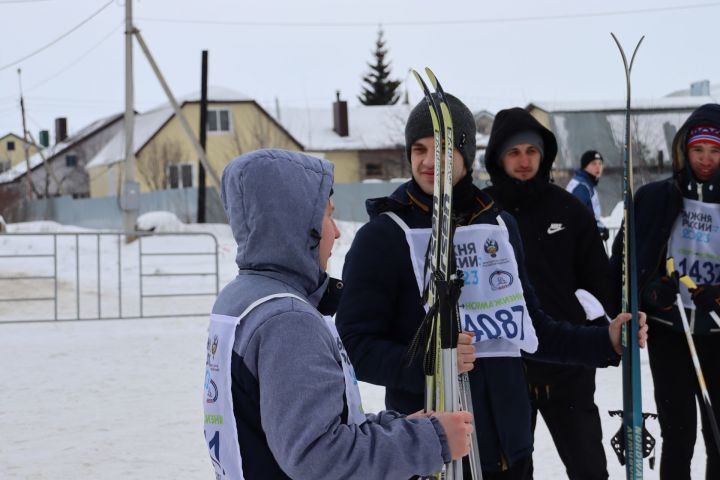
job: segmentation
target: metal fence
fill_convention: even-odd
[[[208,232],[169,233],[80,232],[76,233],[13,233],[0,235],[0,323],[21,322],[169,317],[208,314],[219,289],[219,262],[217,237]]]

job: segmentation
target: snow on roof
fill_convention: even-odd
[[[626,102],[623,98],[614,100],[596,101],[544,102],[546,101],[533,102],[529,105],[539,108],[549,113],[572,112],[624,111],[626,106]],[[674,97],[666,97],[651,99],[633,99],[631,105],[633,110],[659,110],[694,109],[706,103],[715,103],[716,99],[710,96],[678,96]]]
[[[279,122],[299,141],[303,143],[307,151],[356,150],[393,149],[401,147],[405,144],[404,131],[404,126],[412,106],[404,104],[386,106],[356,106],[348,107],[349,136],[345,137],[339,136],[333,129],[333,108],[281,108]]]
[[[92,134],[102,129],[117,119],[121,114],[114,114],[95,121],[89,124],[63,141],[54,145],[47,147],[40,152],[36,153],[29,158],[31,171],[43,163],[43,155],[47,161],[81,141]],[[27,162],[22,161],[10,169],[0,174],[0,184],[12,182],[27,172]]]
[[[133,138],[134,148],[136,154],[174,114],[172,107],[168,106],[152,110],[143,114],[136,114],[134,120],[134,134]],[[108,166],[124,160],[125,156],[125,135],[124,128],[117,130],[116,133],[107,143],[86,165],[87,169],[103,166]],[[124,126],[124,118],[122,121]]]
[[[251,101],[254,99],[247,95],[227,87],[215,86],[208,86],[208,102],[214,102],[218,103],[225,102],[240,102]],[[198,90],[176,98],[177,103],[181,105],[187,102],[200,102],[201,98],[201,92]],[[148,112],[167,108],[171,107],[169,102],[165,102],[149,110]]]
[[[151,139],[164,124],[175,115],[172,106],[167,102],[144,113],[134,115],[134,151],[136,155],[142,147]],[[108,166],[124,160],[125,156],[125,137],[124,130],[120,129],[109,141],[87,164],[85,168],[93,168],[101,166]],[[244,94],[225,87],[208,86],[208,102],[237,102],[252,101],[253,99]],[[176,98],[177,102],[181,107],[186,102],[200,102],[200,92],[198,91]]]
[[[686,88],[684,89],[677,90],[668,94],[667,97],[686,97],[691,95],[691,88]],[[720,97],[720,83],[718,83],[709,85],[709,92],[710,96],[716,99]]]

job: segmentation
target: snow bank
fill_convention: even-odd
[[[97,231],[95,230],[77,226],[65,225],[52,221],[33,221],[31,222],[24,222],[7,224],[7,233],[66,233],[89,232]]]

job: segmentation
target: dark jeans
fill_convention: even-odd
[[[532,401],[532,428],[534,432],[536,426],[538,410],[542,415],[565,467],[569,480],[608,480],[606,456],[602,444],[602,432],[599,411],[594,402],[594,370],[580,374],[591,378],[578,378],[578,384],[583,386],[575,390],[566,388],[562,398],[553,398],[551,389],[548,395],[541,395]],[[526,480],[533,479],[532,456]]]
[[[696,401],[700,403],[702,430],[707,456],[706,479],[720,479],[720,459],[700,391],[685,334],[675,332],[653,322],[649,331],[648,350],[655,391],[654,392],[662,438],[662,446],[660,464],[660,479],[665,480],[689,480],[691,459],[693,455],[697,428]],[[720,419],[720,335],[714,334],[693,337],[706,384],[713,407],[715,417]]]

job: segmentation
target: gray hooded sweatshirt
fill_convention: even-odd
[[[305,299],[307,303],[294,298],[278,298],[262,304],[241,320],[236,329],[231,371],[233,407],[245,479],[406,479],[415,474],[424,475],[439,471],[449,456],[445,434],[436,419],[425,417],[409,420],[394,412],[368,415],[361,425],[348,421],[346,387],[342,367],[344,349],[316,308],[328,284],[328,276],[319,268],[319,235],[333,180],[333,168],[330,162],[295,152],[276,150],[259,150],[234,159],[225,169],[222,181],[222,199],[238,248],[236,259],[239,275],[222,290],[213,308],[214,314],[238,317],[254,301],[271,294],[290,293]]]

